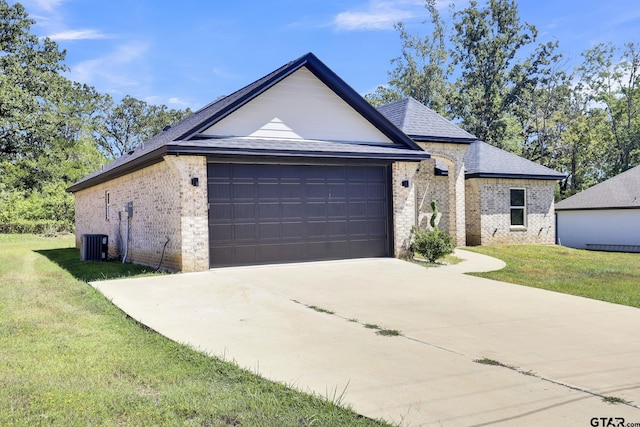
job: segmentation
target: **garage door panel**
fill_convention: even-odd
[[[354,183],[350,182],[347,188],[348,194],[349,200],[360,199],[366,200],[367,196],[367,186],[366,182]]]
[[[332,218],[341,218],[346,216],[346,204],[343,202],[332,202],[326,204],[327,212],[327,217]]]
[[[281,217],[286,220],[291,219],[300,219],[304,217],[305,207],[302,203],[298,202],[299,203],[284,202],[281,206]]]
[[[259,262],[259,258],[257,256],[257,247],[253,246],[235,246],[231,252],[234,256],[234,260],[233,264],[255,264]]]
[[[232,218],[232,208],[231,204],[227,203],[222,204],[210,203],[209,210],[209,219],[216,218],[221,220],[230,221]]]
[[[379,199],[383,197],[386,193],[386,187],[387,186],[382,183],[377,184],[373,183],[369,183],[367,186],[367,198],[370,199]]]
[[[293,261],[379,256],[387,256],[390,250],[388,231],[389,200],[388,171],[387,166],[341,165],[294,165],[218,164],[208,164],[210,266],[239,265]]]
[[[328,192],[329,192],[328,196],[329,200],[342,199],[346,198],[347,194],[346,183],[328,183]]]
[[[386,235],[382,232],[384,224],[385,224],[386,220],[381,219],[375,220],[377,219],[372,219],[367,222],[368,226],[368,234],[371,236],[382,236]]]
[[[339,237],[347,235],[348,229],[346,220],[339,221],[331,221],[327,223],[328,227],[327,228],[327,233],[330,238],[334,237],[335,238],[339,238]]]
[[[285,243],[281,245],[281,253],[280,251],[281,260],[286,261],[298,261],[302,260],[307,259],[306,249],[306,245],[302,243]]]
[[[304,227],[305,227],[303,222],[282,222],[281,227],[282,239],[291,240],[302,240],[305,236]]]
[[[209,226],[210,232],[210,241],[228,242],[233,240],[233,226],[230,224],[214,224]]]
[[[259,240],[272,240],[277,241],[281,240],[282,236],[282,228],[280,222],[276,223],[260,223],[258,226],[259,236]]]
[[[288,199],[299,200],[303,198],[304,192],[304,188],[299,181],[295,182],[284,182],[280,184],[281,196],[280,194],[281,199]]]
[[[260,199],[265,200],[278,200],[280,197],[280,185],[276,182],[258,182],[258,195]]]
[[[328,196],[329,192],[325,182],[315,182],[313,183],[307,182],[306,187],[307,191],[306,192],[306,200],[308,201],[313,200],[322,201],[324,202]]]
[[[254,220],[256,218],[255,211],[256,207],[254,203],[240,202],[242,203],[236,203],[232,205],[233,218],[232,219],[236,221]]]
[[[307,236],[312,239],[314,238],[327,237],[327,221],[307,221]]]
[[[270,219],[277,220],[281,217],[280,212],[280,204],[276,202],[267,202],[269,203],[260,202],[258,208],[259,218],[263,220],[268,220]]]
[[[368,211],[368,206],[366,201],[350,201],[348,204],[348,212],[349,218],[359,217],[366,218]]]
[[[236,183],[232,184],[233,199],[238,200],[253,200],[255,196],[254,191],[255,193],[255,187],[254,182],[250,181],[252,182],[248,182]]]
[[[326,208],[326,202],[307,202],[306,204],[307,214],[307,218],[312,219],[317,219],[326,218],[327,213]]]
[[[253,241],[257,240],[257,234],[256,232],[257,224],[251,223],[235,223],[233,226],[233,240],[240,241]]]
[[[383,202],[375,201],[371,201],[367,203],[367,216],[369,217],[380,218],[386,216],[386,204]]]
[[[367,220],[349,220],[349,224],[348,228],[350,232],[350,236],[354,237],[355,236],[366,236],[369,234],[368,231],[369,229]]]
[[[209,201],[224,200],[229,200],[231,196],[230,187],[228,181],[223,182],[217,182],[209,183],[208,187],[209,197]]]

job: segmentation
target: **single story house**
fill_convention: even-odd
[[[557,225],[557,243],[566,246],[575,248],[612,251],[640,252],[640,166],[637,166],[557,203],[556,207]]]
[[[108,165],[72,185],[76,207],[76,245],[82,248],[84,238],[95,234],[108,236],[108,257],[123,257],[133,262],[184,271],[197,271],[219,266],[383,256],[402,256],[407,250],[412,226],[427,226],[431,199],[439,201],[440,227],[454,236],[458,245],[502,243],[554,243],[555,235],[553,208],[553,188],[562,175],[484,143],[411,98],[376,110],[310,52],[243,88],[208,105]]]

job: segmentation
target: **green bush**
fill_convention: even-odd
[[[52,236],[64,232],[72,232],[73,228],[61,221],[51,220],[20,220],[13,222],[0,223],[0,234],[39,234],[48,236]]]
[[[430,231],[421,230],[414,227],[412,231],[413,237],[410,248],[412,252],[424,256],[429,262],[433,262],[453,252],[455,248],[455,244],[452,237],[447,233],[436,228],[434,230]]]
[[[65,191],[64,183],[52,183],[44,185],[39,191],[10,190],[4,185],[0,184],[0,233],[18,233],[51,234],[62,231],[74,231],[74,211],[73,196]]]

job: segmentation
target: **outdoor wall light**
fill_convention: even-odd
[[[401,183],[402,187],[408,188],[409,186],[409,181],[407,180],[403,180]]]
[[[195,187],[198,187],[199,185],[199,178],[195,177],[191,178],[191,185]]]

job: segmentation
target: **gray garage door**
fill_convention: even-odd
[[[244,164],[225,164],[209,163],[208,171],[210,266],[225,266],[283,262],[385,256],[389,256],[389,212],[387,166],[356,165],[352,166]]]

